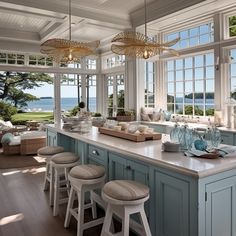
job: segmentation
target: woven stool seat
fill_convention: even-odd
[[[106,183],[103,189],[103,192],[110,197],[115,199],[125,201],[129,201],[141,199],[147,197],[149,194],[149,188],[145,185],[142,184],[138,182],[127,180],[116,180]]]
[[[99,166],[90,164],[86,165],[82,165],[76,166],[71,169],[70,174],[71,176],[78,179],[82,179],[86,180],[99,178],[105,175],[105,168],[103,166]]]
[[[43,147],[39,149],[38,150],[37,152],[38,156],[43,156],[41,157],[47,156],[51,156],[59,153],[64,152],[64,148],[60,146],[45,146],[47,147]]]
[[[71,163],[76,162],[79,160],[79,157],[75,154],[71,152],[63,152],[56,154],[52,156],[51,161],[57,164],[67,164]]]
[[[107,206],[105,218],[102,230],[101,235],[106,235],[113,236],[117,235],[128,236],[129,234],[130,227],[139,235],[151,236],[151,232],[149,226],[145,211],[144,210],[144,203],[148,200],[149,196],[149,188],[143,184],[135,181],[127,180],[114,180],[105,184],[102,190],[102,195],[103,199],[107,202]],[[115,232],[111,232],[110,228],[112,223],[113,213],[120,218],[122,222],[122,229],[119,233]],[[139,214],[140,222],[134,221],[130,216],[134,214]]]

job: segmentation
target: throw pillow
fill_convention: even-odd
[[[1,143],[4,144],[8,144],[13,140],[14,136],[14,135],[10,133],[6,133],[2,136]]]
[[[141,112],[141,120],[144,121],[151,121],[148,114],[142,114]]]

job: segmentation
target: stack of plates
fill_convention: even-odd
[[[167,141],[167,142],[162,143],[162,150],[168,152],[177,152],[181,151],[181,147],[180,143]]]

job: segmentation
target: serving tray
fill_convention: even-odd
[[[162,137],[163,136],[159,133],[142,134],[138,133],[134,133],[134,134],[126,132],[127,131],[118,131],[111,129],[103,127],[99,127],[99,129],[98,129],[101,134],[105,134],[108,135],[125,139],[137,142],[141,142],[149,140],[160,140]]]

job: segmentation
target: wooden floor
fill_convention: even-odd
[[[60,212],[59,216],[55,217],[52,216],[52,209],[48,203],[48,192],[43,192],[43,179],[45,168],[43,167],[34,167],[36,168],[14,169],[0,170],[0,236],[76,236],[76,221],[72,218],[69,230],[63,228],[66,206],[60,206]],[[100,235],[101,229],[101,225],[84,231],[84,236],[95,236]],[[86,215],[90,215],[89,211]]]

